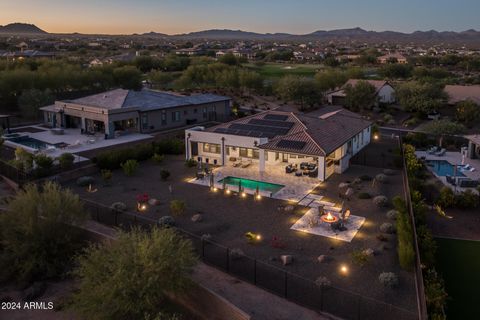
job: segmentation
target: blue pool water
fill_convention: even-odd
[[[8,140],[28,147],[36,149],[44,149],[51,145],[45,142],[34,138],[28,137],[19,137],[17,138],[12,138]]]
[[[428,159],[427,164],[438,176],[454,176],[454,173],[457,177],[461,177],[466,176],[461,172],[460,167],[462,166],[457,166],[457,169],[455,173],[454,166],[447,161],[445,160],[429,160]]]
[[[238,187],[239,183],[241,183],[242,188],[246,188],[256,190],[256,189],[258,185],[259,190],[264,191],[270,192],[273,194],[277,192],[285,186],[283,185],[276,184],[246,179],[229,176],[219,181],[219,183],[223,184],[224,183],[228,185]]]

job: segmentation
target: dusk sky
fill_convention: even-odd
[[[461,31],[468,29],[480,29],[480,20],[478,16],[480,9],[480,0],[474,0],[316,0],[211,0],[205,1],[195,0],[39,0],[0,0],[0,25],[16,22],[32,23],[49,32],[64,33],[72,32],[122,34],[139,33],[153,31],[171,34],[211,29],[238,29],[257,32],[285,32],[301,34],[314,31],[356,27],[379,31],[388,30],[410,32],[418,30]]]

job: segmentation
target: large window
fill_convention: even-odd
[[[172,113],[172,122],[179,122],[180,120],[180,113],[179,111],[175,111],[173,112]]]
[[[144,129],[148,129],[148,114],[146,113],[142,113],[142,128]]]
[[[161,123],[162,125],[166,125],[167,123],[167,117],[166,112],[167,111],[163,110],[161,112]]]
[[[259,159],[259,151],[258,149],[244,148],[239,148],[239,153],[240,157],[251,158],[255,159]]]
[[[209,153],[213,153],[220,154],[221,150],[220,144],[216,144],[204,143],[203,146],[203,151]]]

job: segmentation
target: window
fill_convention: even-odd
[[[245,148],[241,148],[240,147],[239,152],[240,157],[250,158],[255,159],[259,159],[259,150],[257,149]]]
[[[179,122],[180,120],[180,113],[179,111],[175,111],[173,112],[172,113],[172,122]]]
[[[166,112],[167,111],[163,110],[161,112],[161,123],[162,125],[166,125],[167,123],[167,119]]]
[[[144,129],[148,129],[148,114],[146,113],[142,113],[142,128]]]
[[[203,109],[203,119],[207,119],[207,109],[205,106]]]
[[[193,111],[194,114],[196,114],[198,110],[197,109],[196,107]]]
[[[220,149],[221,149],[219,144],[215,144],[205,143],[203,145],[203,151],[209,153],[213,153],[220,154]]]
[[[51,112],[47,112],[46,114],[47,118],[47,122],[50,122],[48,123],[52,122],[52,113]]]

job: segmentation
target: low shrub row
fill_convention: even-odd
[[[107,151],[97,156],[93,160],[100,169],[105,169],[112,170],[120,168],[122,164],[129,160],[143,161],[154,157],[158,160],[161,155],[168,154],[182,154],[184,151],[184,143],[180,140],[163,140],[163,141],[140,144],[132,147],[125,148]]]

